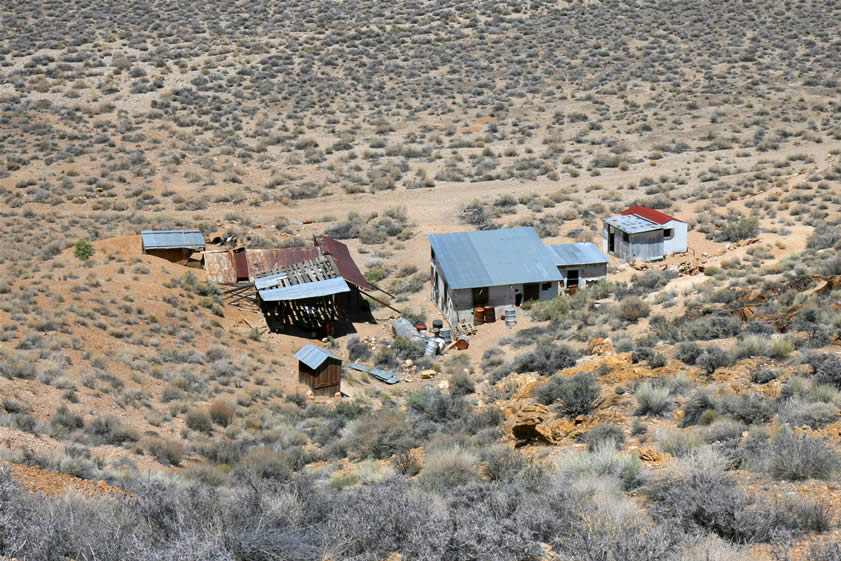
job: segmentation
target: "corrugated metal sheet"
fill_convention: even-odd
[[[652,231],[662,229],[661,225],[636,215],[620,215],[605,219],[604,222],[624,232],[631,234]]]
[[[231,251],[213,251],[204,253],[204,265],[208,280],[210,280],[218,284],[235,284],[237,281],[237,274],[233,256]]]
[[[453,289],[457,289],[531,283],[561,281],[562,277],[557,268],[554,253],[543,244],[534,228],[530,227],[428,235],[429,240],[444,277]]]
[[[254,285],[257,290],[263,290],[276,287],[282,284],[283,279],[287,279],[288,275],[285,273],[279,273],[277,274],[269,275],[257,278],[254,281]]]
[[[318,368],[326,359],[331,358],[341,360],[339,357],[324,349],[311,344],[307,344],[295,353],[294,357],[301,362],[307,365],[309,368],[314,369]]]
[[[249,270],[249,274],[252,279],[259,275],[279,269],[290,265],[319,257],[321,253],[318,247],[313,247],[309,248],[258,249],[250,249],[246,250],[246,254]]]
[[[351,291],[344,279],[340,277],[336,277],[325,280],[282,287],[272,288],[258,291],[260,298],[264,301],[284,301],[318,297],[331,295]]]
[[[341,275],[348,281],[362,288],[371,290],[372,288],[365,278],[352,258],[348,247],[343,243],[324,235],[316,237],[316,242],[324,252],[332,256]]]
[[[648,220],[662,225],[671,221],[684,222],[682,221],[652,208],[640,206],[635,206],[621,212],[622,215],[636,215]]]
[[[596,245],[590,242],[582,243],[557,244],[548,246],[557,256],[556,264],[559,266],[582,265],[604,263],[608,263],[608,258],[600,251]]]
[[[278,269],[296,263],[319,257],[321,251],[316,247],[310,248],[256,249],[248,249],[244,250],[249,279],[253,279],[258,275]],[[205,268],[209,279],[219,284],[231,284],[236,283],[239,277],[233,251],[205,252]]]
[[[161,230],[157,231],[141,231],[143,250],[156,249],[177,249],[181,248],[200,249],[205,247],[205,242],[203,234],[198,230]]]

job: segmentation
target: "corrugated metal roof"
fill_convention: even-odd
[[[245,254],[248,266],[249,278],[253,279],[258,275],[293,264],[298,263],[319,257],[321,253],[319,247],[309,248],[257,249],[246,249]],[[232,250],[205,252],[205,270],[207,271],[208,279],[220,284],[232,284],[237,282],[237,273]]]
[[[684,222],[682,221],[652,208],[640,206],[635,206],[621,212],[624,215],[636,215],[651,221],[662,225],[671,221]]]
[[[557,256],[556,264],[559,266],[582,265],[604,263],[608,263],[608,258],[600,251],[596,245],[591,242],[581,243],[557,244],[548,246]]]
[[[341,360],[339,357],[324,349],[311,344],[307,344],[295,353],[294,357],[301,362],[307,365],[309,368],[314,369],[318,368],[327,358],[332,358]]]
[[[321,255],[319,248],[315,247],[308,248],[257,249],[250,249],[246,250],[246,256],[249,268],[249,274],[252,279],[258,275],[272,271],[293,264],[316,258]]]
[[[277,274],[269,275],[257,278],[254,281],[254,285],[257,290],[263,290],[283,284],[281,280],[289,278],[286,273],[279,273]]]
[[[604,219],[604,222],[626,233],[632,234],[663,229],[661,225],[636,215],[620,215]]]
[[[198,249],[205,247],[205,242],[203,234],[198,230],[159,230],[157,231],[142,231],[141,233],[143,246],[144,250],[153,249],[177,249],[181,248]]]
[[[325,235],[315,237],[316,242],[324,252],[332,256],[341,275],[348,281],[362,288],[371,290],[372,288],[365,278],[352,258],[348,247],[343,243],[333,239]]]
[[[556,266],[554,253],[542,243],[535,229],[530,227],[427,235],[444,276],[451,287],[455,289],[557,281],[563,280]]]
[[[260,298],[264,301],[284,301],[318,297],[347,292],[351,290],[341,276],[324,280],[293,285],[284,287],[270,288],[258,291]]]

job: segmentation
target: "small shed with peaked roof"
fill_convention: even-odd
[[[634,206],[624,211],[619,215],[604,219],[603,250],[625,261],[637,260],[650,261],[662,259],[667,255],[687,251],[687,237],[688,227],[685,222],[648,207]]]
[[[315,396],[324,396],[331,397],[341,392],[342,360],[334,354],[320,347],[311,344],[307,344],[295,353],[294,357],[299,361],[299,382],[309,387]]]

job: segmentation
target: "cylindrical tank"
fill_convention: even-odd
[[[504,316],[505,322],[507,326],[512,326],[516,325],[517,321],[517,317],[516,310],[513,306],[507,306],[504,311]]]
[[[477,325],[484,323],[485,319],[484,312],[484,307],[479,306],[474,308],[474,323]]]
[[[427,339],[426,342],[424,352],[424,356],[433,356],[437,354],[439,350],[438,342],[434,339]]]
[[[433,329],[439,329],[443,328],[443,321],[439,319],[437,319],[432,321],[432,325]]]
[[[393,335],[407,338],[421,345],[425,345],[425,340],[419,333],[412,323],[404,318],[398,318],[392,325]]]
[[[443,339],[444,341],[449,342],[451,339],[451,330],[448,328],[441,328],[439,333],[439,337]]]
[[[456,345],[459,350],[464,350],[468,348],[469,346],[469,338],[463,335],[458,337],[457,341],[457,345]]]
[[[496,321],[495,312],[495,308],[489,305],[484,307],[484,319],[485,323],[493,323]]]

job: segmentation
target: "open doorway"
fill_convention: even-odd
[[[611,232],[608,235],[608,252],[612,252],[611,253],[615,251],[615,233]]]
[[[534,301],[539,300],[540,285],[537,283],[533,283],[529,284],[524,284],[524,301]]]

